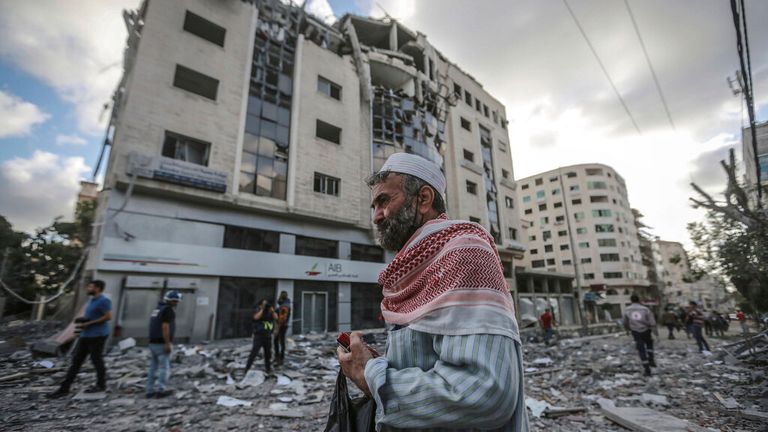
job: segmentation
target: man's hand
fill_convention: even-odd
[[[370,397],[371,393],[364,376],[365,367],[368,361],[372,359],[372,355],[362,340],[362,332],[352,332],[350,338],[350,353],[345,352],[341,347],[337,348],[337,353],[343,374],[352,380],[358,388]]]
[[[168,342],[167,341],[164,345],[164,352],[168,354],[170,354],[172,351],[172,344]]]

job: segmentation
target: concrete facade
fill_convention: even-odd
[[[751,131],[751,128],[744,128],[742,132],[742,158],[744,165],[744,176],[747,190],[753,203],[757,202],[757,173],[756,164],[759,160],[761,183],[763,190],[763,199],[764,203],[768,203],[768,194],[765,189],[768,189],[768,122],[764,122],[756,125],[757,146],[757,161],[756,161]]]
[[[519,220],[504,108],[472,78],[442,56],[422,35],[397,23],[347,15],[332,26],[277,0],[258,1],[254,7],[240,0],[145,1],[138,11],[126,14],[129,37],[124,60],[124,76],[115,94],[105,185],[99,196],[94,243],[86,267],[88,278],[105,280],[115,307],[115,324],[123,335],[144,339],[148,314],[165,289],[180,289],[186,295],[178,312],[179,338],[182,342],[249,335],[253,304],[262,298],[272,299],[285,290],[294,302],[290,329],[301,333],[380,327],[378,273],[393,256],[378,249],[371,221],[370,193],[363,180],[376,169],[382,152],[410,151],[441,163],[448,179],[447,206],[450,217],[477,220],[495,235],[511,290],[515,289],[513,259],[522,257]],[[465,149],[476,156],[472,165],[463,162]],[[467,180],[477,187],[469,193]]]
[[[707,310],[718,310],[723,311],[732,310],[734,306],[724,287],[714,278],[708,275],[697,279],[692,276],[689,257],[681,243],[661,240],[657,240],[653,243],[658,246],[664,268],[665,284],[664,293],[667,304],[685,306],[691,301],[695,301]]]
[[[600,164],[583,164],[563,167],[517,180],[520,202],[520,211],[527,250],[521,265],[529,269],[576,275],[576,285],[581,287],[582,300],[588,303],[586,313],[590,324],[618,318],[633,292],[649,287],[641,256],[637,231],[624,180],[613,168]]]

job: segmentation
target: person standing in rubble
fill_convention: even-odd
[[[282,291],[276,303],[277,305],[277,331],[275,332],[274,339],[275,361],[276,365],[282,365],[284,361],[286,336],[291,312],[291,302],[286,291]]]
[[[679,328],[679,324],[677,315],[673,312],[671,308],[667,308],[667,309],[662,316],[662,321],[663,325],[667,327],[668,331],[668,339],[675,339],[674,332],[675,328]]]
[[[56,391],[45,395],[50,399],[57,398],[67,395],[86,358],[90,356],[91,360],[96,371],[97,379],[96,385],[87,388],[84,392],[89,393],[102,392],[106,390],[106,370],[103,358],[104,345],[109,334],[109,327],[108,322],[111,318],[112,301],[103,294],[105,283],[101,280],[94,280],[86,285],[86,291],[91,298],[88,303],[83,316],[78,325],[82,329],[78,338],[74,343],[76,344],[71,363],[64,380]]]
[[[265,299],[260,302],[257,310],[253,316],[253,342],[251,351],[249,355],[244,373],[247,375],[257,355],[263,348],[265,369],[265,373],[271,373],[271,337],[274,325],[274,321],[278,318],[273,306],[269,304],[267,300]]]
[[[686,338],[689,339],[691,338],[691,327],[688,318],[688,312],[683,306],[679,306],[678,311],[678,319],[682,327],[686,334]]]
[[[544,342],[548,345],[553,335],[553,317],[551,312],[551,308],[546,308],[544,313],[540,317],[539,321],[544,333]]]
[[[696,301],[690,301],[687,321],[690,325],[691,331],[701,353],[709,352],[710,348],[702,333],[702,329],[705,325],[705,316],[698,308]]]
[[[449,219],[445,212],[445,178],[439,166],[417,155],[404,153],[396,153],[387,159],[380,171],[366,181],[372,189],[373,222],[377,229],[379,242],[384,249],[399,252],[378,277],[384,297],[380,307],[388,329],[386,353],[375,358],[365,346],[362,333],[352,332],[349,352],[339,347],[337,353],[343,374],[376,402],[376,430],[499,430],[519,432],[529,431],[524,394],[521,343],[512,300],[493,237],[478,223]]]
[[[638,295],[634,294],[630,297],[632,304],[625,309],[623,316],[623,324],[626,330],[630,330],[635,341],[640,358],[644,368],[644,376],[651,376],[651,367],[656,367],[654,356],[652,330],[658,338],[658,332],[654,316],[650,309],[640,303]]]
[[[740,324],[742,331],[742,333],[746,336],[747,336],[749,332],[747,323],[746,316],[742,310],[738,310],[736,314],[736,317]]]
[[[171,395],[172,391],[166,389],[170,367],[170,357],[172,350],[172,344],[175,331],[175,308],[182,299],[182,294],[175,290],[166,293],[163,299],[152,312],[149,325],[149,340],[150,362],[146,387],[146,398],[162,398]],[[157,382],[157,390],[155,390],[155,382]]]

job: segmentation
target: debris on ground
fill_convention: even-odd
[[[740,348],[746,344],[735,330],[722,339],[707,337],[712,349],[711,357],[699,353],[693,339],[686,339],[684,333],[678,333],[678,339],[655,338],[656,367],[651,377],[644,377],[633,339],[624,333],[562,340],[549,346],[538,343],[528,343],[523,345],[526,362],[526,404],[529,408],[529,418],[533,430],[562,431],[623,431],[630,430],[662,432],[664,425],[686,424],[689,429],[673,429],[669,430],[750,431],[765,431],[765,416],[768,411],[768,382],[765,370],[767,355],[760,352],[760,337],[751,339],[755,354],[749,355]],[[555,417],[556,407],[588,407],[585,410]],[[729,362],[723,346],[729,347],[738,359]],[[613,403],[613,409],[606,411],[599,403]],[[636,421],[645,424],[646,429],[631,425]],[[651,418],[659,420],[653,424]]]
[[[88,394],[83,390],[96,383],[92,365],[86,361],[69,397],[47,401],[45,394],[55,390],[65,375],[70,359],[63,357],[38,357],[28,347],[56,332],[55,326],[15,322],[12,335],[6,332],[9,323],[0,324],[0,341],[6,342],[17,336],[16,348],[0,354],[0,423],[5,431],[52,431],[102,428],[111,432],[150,430],[217,430],[268,429],[312,431],[324,428],[338,371],[335,334],[296,335],[288,339],[284,365],[274,365],[272,374],[264,371],[261,357],[247,374],[243,371],[251,346],[251,339],[235,339],[174,346],[169,384],[173,394],[161,399],[146,399],[144,390],[149,352],[128,339],[117,340],[105,357],[108,377],[108,391]],[[735,332],[724,339],[709,338],[713,356],[705,357],[696,350],[693,339],[656,340],[656,364],[652,378],[644,377],[633,339],[624,333],[567,339],[548,345],[540,343],[524,343],[526,404],[533,431],[608,431],[645,430],[636,425],[644,415],[656,422],[651,431],[662,432],[665,425],[685,424],[689,430],[761,432],[768,417],[768,384],[765,368],[767,358],[759,340],[752,340],[752,355],[739,350],[741,339]],[[379,351],[384,352],[385,333],[373,332],[366,341]],[[352,398],[361,394],[353,385],[349,385]]]

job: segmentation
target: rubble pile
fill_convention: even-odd
[[[258,358],[248,375],[243,372],[251,346],[251,339],[236,339],[192,346],[177,345],[172,356],[170,386],[174,391],[174,395],[161,399],[146,399],[144,393],[147,369],[148,349],[129,343],[116,344],[105,357],[108,379],[108,392],[88,394],[81,391],[95,383],[95,374],[90,362],[86,361],[72,389],[71,397],[47,401],[45,394],[56,389],[63,378],[69,363],[65,358],[35,359],[27,348],[0,358],[0,400],[4,406],[0,413],[0,422],[5,430],[59,431],[92,428],[114,432],[149,430],[245,430],[265,428],[281,430],[321,430],[325,425],[338,369],[335,337],[330,335],[295,336],[289,339],[284,366],[274,366],[271,374],[264,373],[263,359]],[[376,334],[369,341],[379,349],[383,349],[384,335]]]
[[[562,431],[627,431],[610,418],[622,409],[632,407],[653,410],[659,419],[665,414],[687,422],[690,430],[735,431],[765,431],[767,422],[760,420],[762,413],[768,412],[768,382],[764,368],[757,363],[738,361],[716,347],[728,343],[718,339],[710,339],[714,354],[699,354],[692,339],[686,339],[684,334],[675,340],[655,339],[656,368],[651,378],[642,377],[642,367],[632,338],[624,333],[563,340],[549,347],[542,344],[525,344],[527,406],[533,430]],[[721,399],[734,403],[728,407]]]
[[[297,336],[290,339],[284,365],[274,367],[272,374],[264,373],[263,360],[258,358],[247,376],[243,371],[251,346],[250,339],[234,339],[194,345],[175,345],[170,382],[174,395],[160,399],[144,398],[148,351],[130,339],[119,340],[105,357],[108,376],[108,392],[88,394],[81,391],[96,382],[92,366],[87,361],[68,398],[47,401],[45,394],[58,388],[68,365],[68,358],[36,358],[25,346],[0,355],[0,421],[3,430],[61,431],[91,428],[113,432],[149,430],[253,430],[263,428],[308,431],[323,430],[338,370],[334,334]],[[756,348],[755,359],[737,358],[717,346],[730,347],[739,338],[732,334],[728,340],[710,339],[714,352],[707,357],[697,352],[692,339],[657,340],[654,376],[644,379],[634,343],[629,335],[619,334],[562,340],[550,346],[539,343],[525,343],[526,403],[533,430],[562,431],[625,431],[638,421],[659,431],[672,424],[684,424],[688,430],[721,431],[764,431],[768,409],[768,383],[764,366],[759,360],[764,352]],[[367,341],[382,353],[386,334],[374,332]],[[0,326],[0,340],[9,341],[5,326]],[[31,336],[25,343],[35,342]]]
[[[12,353],[24,348],[31,342],[47,337],[61,327],[61,323],[56,321],[30,321],[18,319],[15,317],[5,317],[0,323],[0,355]]]

